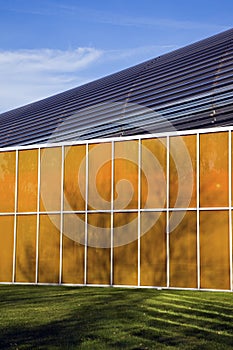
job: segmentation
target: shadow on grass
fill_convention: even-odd
[[[14,326],[1,327],[0,344],[1,349],[51,349],[55,348],[68,349],[85,347],[94,349],[101,348],[111,349],[112,348],[128,348],[139,341],[130,341],[129,330],[134,328],[136,320],[140,323],[142,310],[139,306],[145,297],[144,293],[140,294],[133,290],[129,291],[124,290],[96,288],[64,289],[63,287],[61,294],[57,293],[47,294],[47,292],[45,297],[42,292],[40,296],[37,294],[27,296],[28,292],[16,294],[12,293],[7,295],[5,299],[1,301],[0,305],[6,307],[10,304],[20,305],[23,313],[25,308],[25,316],[22,320],[21,324]],[[34,313],[35,318],[42,315],[36,311],[38,306],[46,309],[50,305],[54,307],[54,303],[56,304],[54,312],[60,315],[59,320],[48,321],[51,316],[48,310],[43,312],[48,312],[48,318],[43,314],[44,325],[28,324],[27,319],[29,315]]]
[[[233,342],[232,313],[217,314],[214,306],[205,313],[200,311],[196,312],[182,304],[167,305],[167,299],[163,299],[163,291],[147,290],[134,290],[103,288],[82,288],[32,287],[11,287],[11,292],[4,295],[0,302],[1,307],[11,307],[17,309],[10,317],[0,324],[0,349],[7,349],[138,349],[172,349],[176,348],[183,349],[231,349]],[[176,292],[181,301],[183,296]],[[175,295],[171,291],[171,296]]]

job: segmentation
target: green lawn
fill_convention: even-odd
[[[224,350],[233,349],[233,293],[225,293],[180,291],[160,291],[149,289],[87,288],[55,287],[35,286],[5,286],[0,286],[0,349],[136,349],[186,349],[209,350],[220,349]]]

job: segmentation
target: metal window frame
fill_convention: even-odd
[[[109,285],[116,287],[114,283],[114,213],[137,213],[138,225],[138,250],[137,254],[138,260],[138,281],[136,286],[119,285],[122,287],[128,287],[175,289],[200,290],[207,290],[220,291],[219,289],[205,289],[201,288],[200,236],[200,211],[208,211],[223,210],[229,212],[229,249],[230,283],[229,290],[222,289],[222,291],[233,291],[233,256],[232,251],[233,247],[232,224],[232,160],[232,136],[233,126],[223,127],[190,130],[186,131],[175,131],[143,135],[97,139],[74,141],[61,142],[52,144],[38,144],[23,146],[0,148],[0,152],[15,151],[15,188],[14,211],[5,213],[1,212],[0,216],[14,215],[12,282],[13,284],[32,284],[26,283],[16,282],[17,236],[17,218],[21,215],[37,215],[36,236],[36,262],[35,283],[42,285],[57,285],[57,283],[39,283],[39,238],[40,214],[60,214],[59,280],[58,284],[62,284],[63,227],[63,215],[70,213],[85,214],[85,234],[84,257],[84,284],[64,284],[69,285],[105,286],[106,285],[88,284],[88,214],[93,213],[109,213],[111,217],[111,223],[110,232],[111,236],[110,259],[110,274]],[[228,133],[228,175],[229,181],[228,186],[229,202],[227,207],[200,207],[200,135],[210,133],[217,133],[224,132]],[[196,211],[197,227],[197,288],[182,288],[170,287],[170,243],[169,220],[170,212],[177,211]],[[169,203],[170,151],[170,136],[187,136],[190,135],[196,135],[196,207],[182,208],[171,208]],[[166,287],[156,286],[141,286],[140,282],[141,262],[140,246],[141,242],[141,212],[166,212],[166,268],[167,278]],[[166,206],[162,208],[141,208],[141,143],[143,139],[151,139],[154,138],[166,138],[166,145],[167,149],[166,156]],[[114,209],[114,180],[115,142],[131,141],[132,140],[138,141],[138,204],[136,209]],[[108,143],[111,142],[111,208],[107,210],[88,210],[88,204],[89,161],[89,145],[96,143]],[[64,187],[64,174],[65,146],[72,146],[75,145],[85,145],[86,153],[85,152],[86,161],[85,166],[86,172],[85,176],[86,180],[85,187],[85,210],[69,211],[64,210],[64,199],[63,195]],[[62,154],[61,177],[61,202],[59,211],[40,211],[41,161],[41,148],[51,148],[53,147],[61,147]],[[17,212],[18,197],[19,150],[38,149],[38,178],[37,201],[37,209],[33,212]]]

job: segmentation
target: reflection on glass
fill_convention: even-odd
[[[60,223],[60,215],[40,215],[40,222],[39,245],[39,282],[44,283],[59,283],[59,264],[60,258],[59,260],[60,242],[60,229],[59,231]]]
[[[14,212],[15,200],[15,172],[16,156],[15,152],[11,151],[13,152],[0,152],[0,212]]]
[[[0,260],[0,282],[12,282],[12,277],[13,257],[14,225],[14,217],[12,216],[0,216],[0,245],[1,249]]]
[[[141,237],[140,247],[141,249],[140,251],[141,283],[142,286],[166,286],[166,214],[164,213],[151,212],[141,213],[141,229],[147,225],[148,229]]]
[[[202,211],[200,214],[200,248],[201,270],[201,288],[214,289],[230,289],[230,277],[229,270],[230,272],[229,259],[229,234],[228,211]]]
[[[63,229],[63,246],[62,269],[62,283],[80,284],[84,284],[84,245],[81,243],[84,241],[85,231],[85,215],[64,214]]]
[[[196,207],[196,135],[189,135],[187,136],[178,136],[170,137],[170,156],[169,163],[170,167],[169,174],[169,206],[172,207],[186,208],[189,207]]]
[[[56,147],[54,148],[46,148],[41,151],[41,183],[40,190],[41,194],[40,201],[40,211],[59,211],[61,206],[61,163],[62,157],[61,148]]]
[[[23,151],[19,151],[18,176],[18,212],[36,212],[37,210],[38,175],[38,150],[25,150]]]
[[[170,239],[170,286],[174,287],[189,288],[197,288],[197,234],[196,230],[197,228],[196,223],[196,211],[187,211],[186,213],[182,212],[173,212],[173,215],[175,215],[179,221],[180,214],[185,215],[180,223],[169,235]]]
[[[141,208],[163,208],[166,204],[166,139],[162,138],[158,138],[154,139],[148,139],[142,140],[141,151]]]
[[[68,211],[72,210],[76,211],[81,210],[85,210],[85,153],[86,145],[77,145],[79,146],[65,147],[65,154],[64,177],[64,210],[68,210]]]
[[[113,277],[115,285],[137,285],[138,267],[138,248],[137,233],[138,229],[137,218],[137,214],[133,213],[114,213],[114,260],[113,264],[114,268],[114,272]]]
[[[205,207],[215,207],[228,206],[228,133],[224,132],[215,133],[205,134],[200,135],[200,206]]]
[[[115,151],[114,174],[114,209],[132,209],[138,207],[138,141],[125,141],[123,142],[115,142]]]
[[[89,145],[88,164],[89,179],[88,180],[88,208],[93,210],[98,209],[107,210],[111,208],[111,168],[112,164],[111,159],[112,156],[111,145],[110,143],[101,143],[99,144],[95,144]]]
[[[16,256],[16,274],[15,278],[16,282],[35,282],[36,260],[36,233],[37,215],[23,215],[17,217],[17,233]]]
[[[92,284],[110,284],[110,255],[111,237],[111,233],[110,229],[111,225],[111,218],[109,214],[97,213],[99,214],[88,214],[88,238],[87,261],[87,283]]]

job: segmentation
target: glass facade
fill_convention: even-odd
[[[136,137],[122,138],[65,144],[4,149],[0,150],[0,283],[32,283],[84,285],[106,285],[169,288],[183,288],[217,290],[233,290],[232,214],[233,142],[231,129],[224,128],[216,130],[207,130]]]

